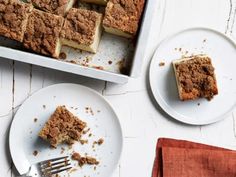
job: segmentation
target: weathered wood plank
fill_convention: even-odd
[[[11,160],[9,151],[8,140],[9,129],[12,117],[12,110],[13,104],[12,106],[13,96],[12,92],[13,88],[13,80],[12,82],[13,76],[13,68],[12,61],[7,60],[1,58],[0,61],[0,161],[1,159],[0,168],[0,172],[1,176],[8,177],[12,176],[11,175]]]

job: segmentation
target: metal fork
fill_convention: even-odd
[[[45,161],[39,162],[30,166],[29,171],[25,174],[18,177],[30,177],[34,176],[39,177],[51,177],[51,176],[59,173],[70,169],[72,168],[71,163],[69,157],[70,156],[66,156],[62,157],[51,159]]]

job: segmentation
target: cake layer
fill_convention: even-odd
[[[100,41],[102,30],[101,23],[102,19],[102,15],[94,11],[89,10],[72,8],[68,12],[65,19],[65,23],[64,24],[60,35],[61,39],[63,45],[68,45],[68,46],[91,52],[96,53]]]
[[[32,13],[31,13],[29,17],[25,34],[23,42],[25,47],[39,53],[57,58],[59,57],[61,46],[59,38],[60,31],[62,27],[64,20],[64,18],[60,16],[55,15],[45,12],[34,9]]]
[[[174,68],[177,85],[180,99],[184,101],[185,100],[191,100],[199,98],[207,98],[208,100],[212,99],[214,95],[218,94],[218,90],[214,70],[214,66],[213,68],[211,60],[208,56],[204,55],[197,55],[186,58],[185,58],[178,60],[173,61],[173,68]]]
[[[10,0],[12,1],[6,0],[1,0],[0,3],[0,35],[3,36],[7,37],[14,40],[21,42],[23,41],[24,33],[26,29],[26,26],[29,14],[30,14],[33,8],[33,6],[29,4],[26,4],[21,2]]]
[[[65,13],[71,8],[72,8],[73,4],[74,4],[75,0],[27,0],[30,2],[37,8],[42,10],[48,12],[58,15],[60,15],[64,16]]]
[[[91,3],[101,5],[106,5],[107,4],[107,0],[81,0],[81,2]]]
[[[132,38],[134,36],[129,33],[123,31],[116,28],[108,27],[104,26],[105,31],[112,34],[119,36],[128,38]]]
[[[139,22],[143,11],[144,5],[144,1],[146,0],[129,0],[125,1],[121,0],[109,0],[105,12],[105,16],[103,21],[103,25],[106,31],[113,34],[121,36],[130,38],[135,36],[137,32],[139,26]]]

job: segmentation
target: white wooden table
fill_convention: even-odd
[[[236,12],[236,0],[159,0],[153,20],[152,30],[149,36],[149,41],[142,72],[140,77],[135,79],[130,79],[129,83],[122,85],[118,85],[52,70],[4,59],[0,59],[0,177],[12,177],[17,174],[15,170],[9,153],[8,140],[9,127],[15,113],[25,99],[26,99],[34,92],[44,87],[57,83],[66,82],[78,83],[92,88],[103,94],[110,102],[116,110],[120,118],[124,134],[124,146],[123,155],[119,165],[113,176],[116,177],[150,177],[155,153],[155,145],[158,137],[169,137],[185,139],[236,149],[236,120],[233,114],[222,121],[209,126],[190,126],[177,122],[170,118],[160,109],[151,95],[148,80],[148,76],[149,62],[157,45],[163,38],[172,33],[188,27],[200,26],[209,27],[225,33],[236,38],[236,24],[235,20]]]

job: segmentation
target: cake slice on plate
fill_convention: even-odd
[[[52,14],[38,10],[34,9],[32,13],[30,15],[28,21],[27,26],[24,37],[23,43],[26,48],[38,53],[54,57],[54,58],[58,58],[60,53],[61,47],[59,36],[64,20],[63,17]]]
[[[21,42],[23,41],[24,33],[26,29],[26,26],[29,14],[30,14],[33,8],[33,6],[29,4],[23,3],[19,1],[13,0],[3,0],[1,1],[0,2],[0,35],[3,36],[7,37],[14,40]]]
[[[94,53],[96,53],[101,38],[102,28],[101,24],[102,18],[102,14],[98,13],[97,12],[84,9],[79,9],[74,8],[70,9],[65,18],[65,22],[62,29],[60,36],[61,38],[62,44],[65,45],[75,48],[87,51]]]
[[[58,106],[55,111],[51,116],[42,129],[39,133],[39,136],[45,140],[49,142],[52,147],[57,147],[58,144],[63,143],[73,144],[75,142],[73,141],[78,141],[81,137],[83,131],[86,126],[86,123],[81,120],[77,117],[73,115],[70,111],[67,110],[65,106]]]
[[[106,32],[121,36],[128,38],[132,38],[136,35],[143,10],[145,0],[126,0],[128,1],[120,0],[109,0],[105,12],[105,16],[103,22],[103,28],[104,26]]]
[[[178,91],[180,99],[184,101],[187,100],[193,100],[199,98],[205,98],[209,100],[211,100],[214,96],[218,94],[217,81],[216,82],[215,70],[212,64],[210,57],[206,55],[196,55],[194,56],[188,57],[181,59],[173,61],[173,66],[175,74]]]

